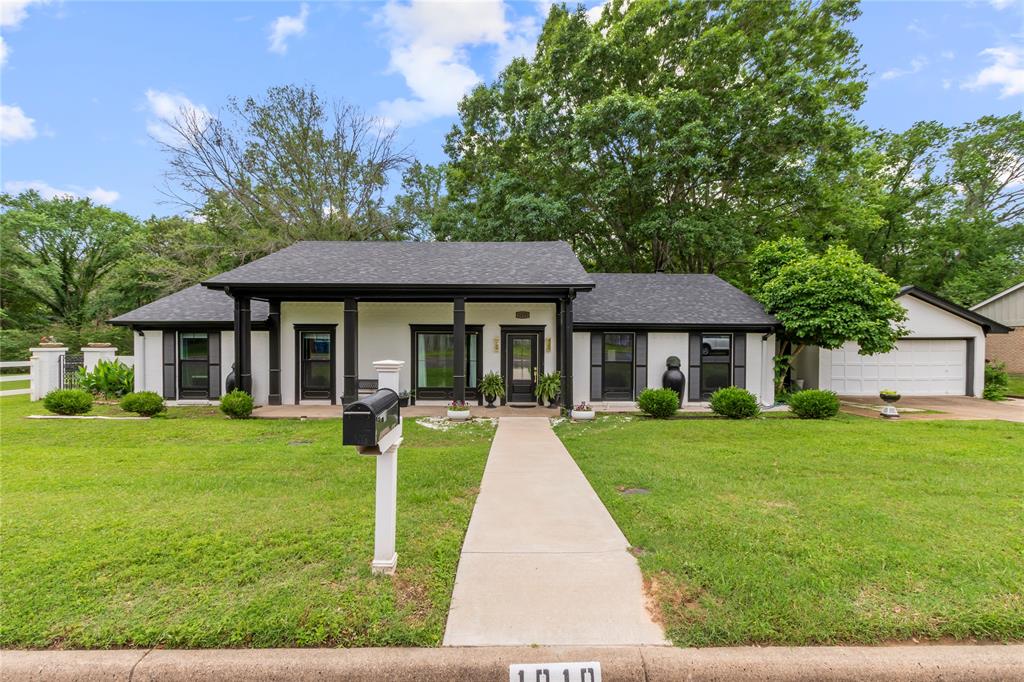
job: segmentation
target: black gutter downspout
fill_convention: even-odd
[[[269,386],[268,405],[282,405],[281,386],[281,331],[280,326],[281,304],[280,300],[269,300],[268,326],[269,334]]]
[[[344,302],[343,335],[343,380],[342,405],[348,405],[358,400],[358,300],[354,298],[346,298]]]
[[[454,356],[453,381],[453,401],[465,401],[466,389],[465,322],[465,297],[455,297],[453,303],[453,352]]]
[[[251,354],[251,324],[250,297],[237,294],[234,299],[235,303],[234,336],[235,360],[238,379],[238,388],[252,395]]]

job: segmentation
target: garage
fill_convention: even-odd
[[[842,395],[873,395],[884,389],[895,389],[903,395],[963,395],[967,394],[968,341],[964,339],[905,339],[899,342],[896,349],[888,353],[869,356],[860,355],[856,343],[846,344],[843,348],[831,351],[831,385],[833,390]]]

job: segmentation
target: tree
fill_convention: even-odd
[[[758,241],[784,232],[814,197],[814,176],[820,166],[842,165],[859,132],[851,113],[860,105],[864,89],[856,39],[844,26],[858,15],[855,2],[666,2],[662,0],[611,0],[593,24],[582,9],[551,8],[532,60],[515,59],[492,85],[478,87],[459,104],[460,120],[446,139],[448,201],[439,237],[453,239],[567,239],[587,264],[604,270],[740,272],[747,253]]]
[[[48,320],[78,327],[93,319],[95,311],[93,297],[105,284],[105,278],[133,248],[138,223],[132,216],[105,207],[94,205],[90,200],[61,196],[45,201],[36,191],[28,191],[16,196],[0,194],[0,229],[3,233],[5,306],[8,296],[35,299]]]
[[[270,88],[263,98],[230,99],[224,117],[186,108],[167,124],[174,133],[172,140],[161,142],[170,159],[169,191],[175,199],[206,219],[213,231],[223,236],[222,243],[248,246],[241,259],[245,262],[302,239],[362,240],[399,237],[384,205],[383,193],[389,183],[389,175],[402,169],[411,159],[406,151],[395,147],[396,130],[347,103],[327,105],[313,88],[292,85]],[[239,232],[244,238],[232,238]]]
[[[400,233],[418,241],[430,239],[433,235],[435,222],[442,220],[447,202],[447,197],[444,192],[444,172],[442,167],[427,165],[413,160],[403,173],[402,192],[395,197],[390,208],[391,217],[396,230]]]
[[[907,331],[900,323],[906,318],[906,311],[896,299],[900,285],[868,263],[858,253],[843,245],[832,245],[822,254],[810,253],[802,239],[784,238],[773,242],[763,242],[751,255],[758,300],[781,322],[783,341],[793,349],[781,358],[783,368],[787,369],[808,344],[834,350],[849,342],[857,342],[863,355],[889,352]],[[779,391],[786,371],[776,373]]]

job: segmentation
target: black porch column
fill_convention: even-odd
[[[281,405],[282,401],[281,392],[281,332],[280,325],[281,303],[277,300],[270,300],[269,305],[268,325],[269,329],[269,386],[268,405]]]
[[[453,360],[454,364],[453,373],[453,401],[464,401],[466,394],[466,378],[465,374],[466,368],[465,342],[466,338],[465,329],[465,299],[461,297],[455,297],[453,307]]]
[[[346,298],[344,302],[343,347],[343,381],[342,404],[347,405],[358,400],[358,300],[353,298]]]
[[[564,409],[571,410],[573,406],[573,302],[572,293],[570,296],[564,299],[562,310],[562,327],[560,331],[563,339],[562,352],[562,369],[561,382],[562,404]]]
[[[251,395],[252,391],[251,350],[251,324],[250,297],[241,295],[234,295],[234,341],[237,387]]]

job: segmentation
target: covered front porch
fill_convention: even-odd
[[[482,406],[484,401],[478,387],[483,376],[491,372],[501,375],[506,392],[499,405],[523,416],[523,406],[537,406],[536,388],[539,377],[557,371],[561,376],[560,406],[572,407],[572,303],[575,292],[516,292],[487,291],[456,296],[427,292],[367,293],[340,298],[331,295],[293,297],[227,289],[235,308],[230,351],[238,387],[251,393],[266,408],[303,408],[296,410],[263,410],[258,416],[319,417],[340,414],[340,408],[377,389],[372,363],[386,358],[406,362],[400,376],[400,390],[416,408],[427,408],[426,414],[441,413],[449,401],[464,401]],[[264,332],[253,332],[250,311],[254,301],[266,301],[269,311]]]
[[[255,409],[252,416],[255,418],[268,419],[341,419],[343,408],[339,405],[267,405]],[[473,418],[524,417],[559,417],[561,412],[559,408],[542,407],[538,405],[520,407],[503,405],[492,408],[472,406],[471,411]],[[429,417],[446,417],[447,407],[443,405],[412,405],[401,409],[401,415],[408,418]]]

